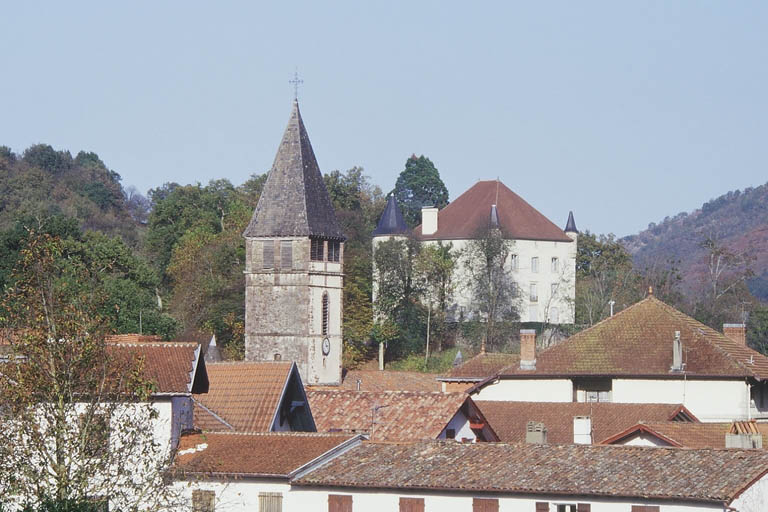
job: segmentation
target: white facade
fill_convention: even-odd
[[[473,400],[506,401],[541,402],[572,402],[573,386],[571,379],[564,378],[562,379],[500,379],[483,387],[476,393],[472,395]]]

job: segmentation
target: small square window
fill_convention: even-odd
[[[446,429],[446,439],[455,439],[455,435],[456,433],[455,429]]]

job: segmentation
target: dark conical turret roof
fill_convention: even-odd
[[[397,234],[403,234],[409,231],[408,227],[399,208],[395,199],[394,194],[391,194],[389,198],[385,209],[373,233],[373,236]]]
[[[247,237],[313,236],[343,240],[345,238],[337,222],[331,202],[299,111],[298,102],[294,101],[290,118],[263,190],[251,220],[243,235]]]
[[[574,218],[572,210],[571,212],[570,210],[566,226],[564,230],[567,234],[569,232],[578,233],[578,231],[576,227]]]

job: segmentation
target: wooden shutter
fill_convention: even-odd
[[[580,503],[578,504],[577,505],[577,512],[590,512],[591,510],[591,505],[589,504]]]
[[[498,499],[493,499],[473,498],[473,512],[499,512],[499,504]]]
[[[281,241],[280,252],[281,250],[281,269],[291,269],[293,265],[293,257],[292,250],[293,242],[289,240],[287,241]]]
[[[340,495],[328,494],[328,512],[352,512],[352,495]]]
[[[399,512],[424,512],[424,498],[403,498],[401,497],[399,501]]]
[[[535,507],[535,511],[538,512],[549,512],[549,503],[547,502],[536,502]]]
[[[282,493],[266,492],[261,492],[259,495],[259,512],[282,512]]]
[[[649,506],[633,505],[631,508],[631,512],[660,512],[660,507],[658,506]]]
[[[267,269],[274,267],[274,240],[266,240],[262,242],[263,253],[262,260],[262,268]]]

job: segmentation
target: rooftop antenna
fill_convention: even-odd
[[[294,89],[294,100],[297,101],[298,99],[298,87],[304,83],[303,79],[299,78],[298,71],[296,68],[294,75],[294,76],[290,81],[289,79],[289,83],[293,85]]]
[[[610,310],[610,316],[612,317],[614,314],[614,308],[615,302],[614,300],[610,300],[609,302]]]
[[[497,175],[496,184],[496,195],[495,204],[498,205],[499,184],[499,178]]]

